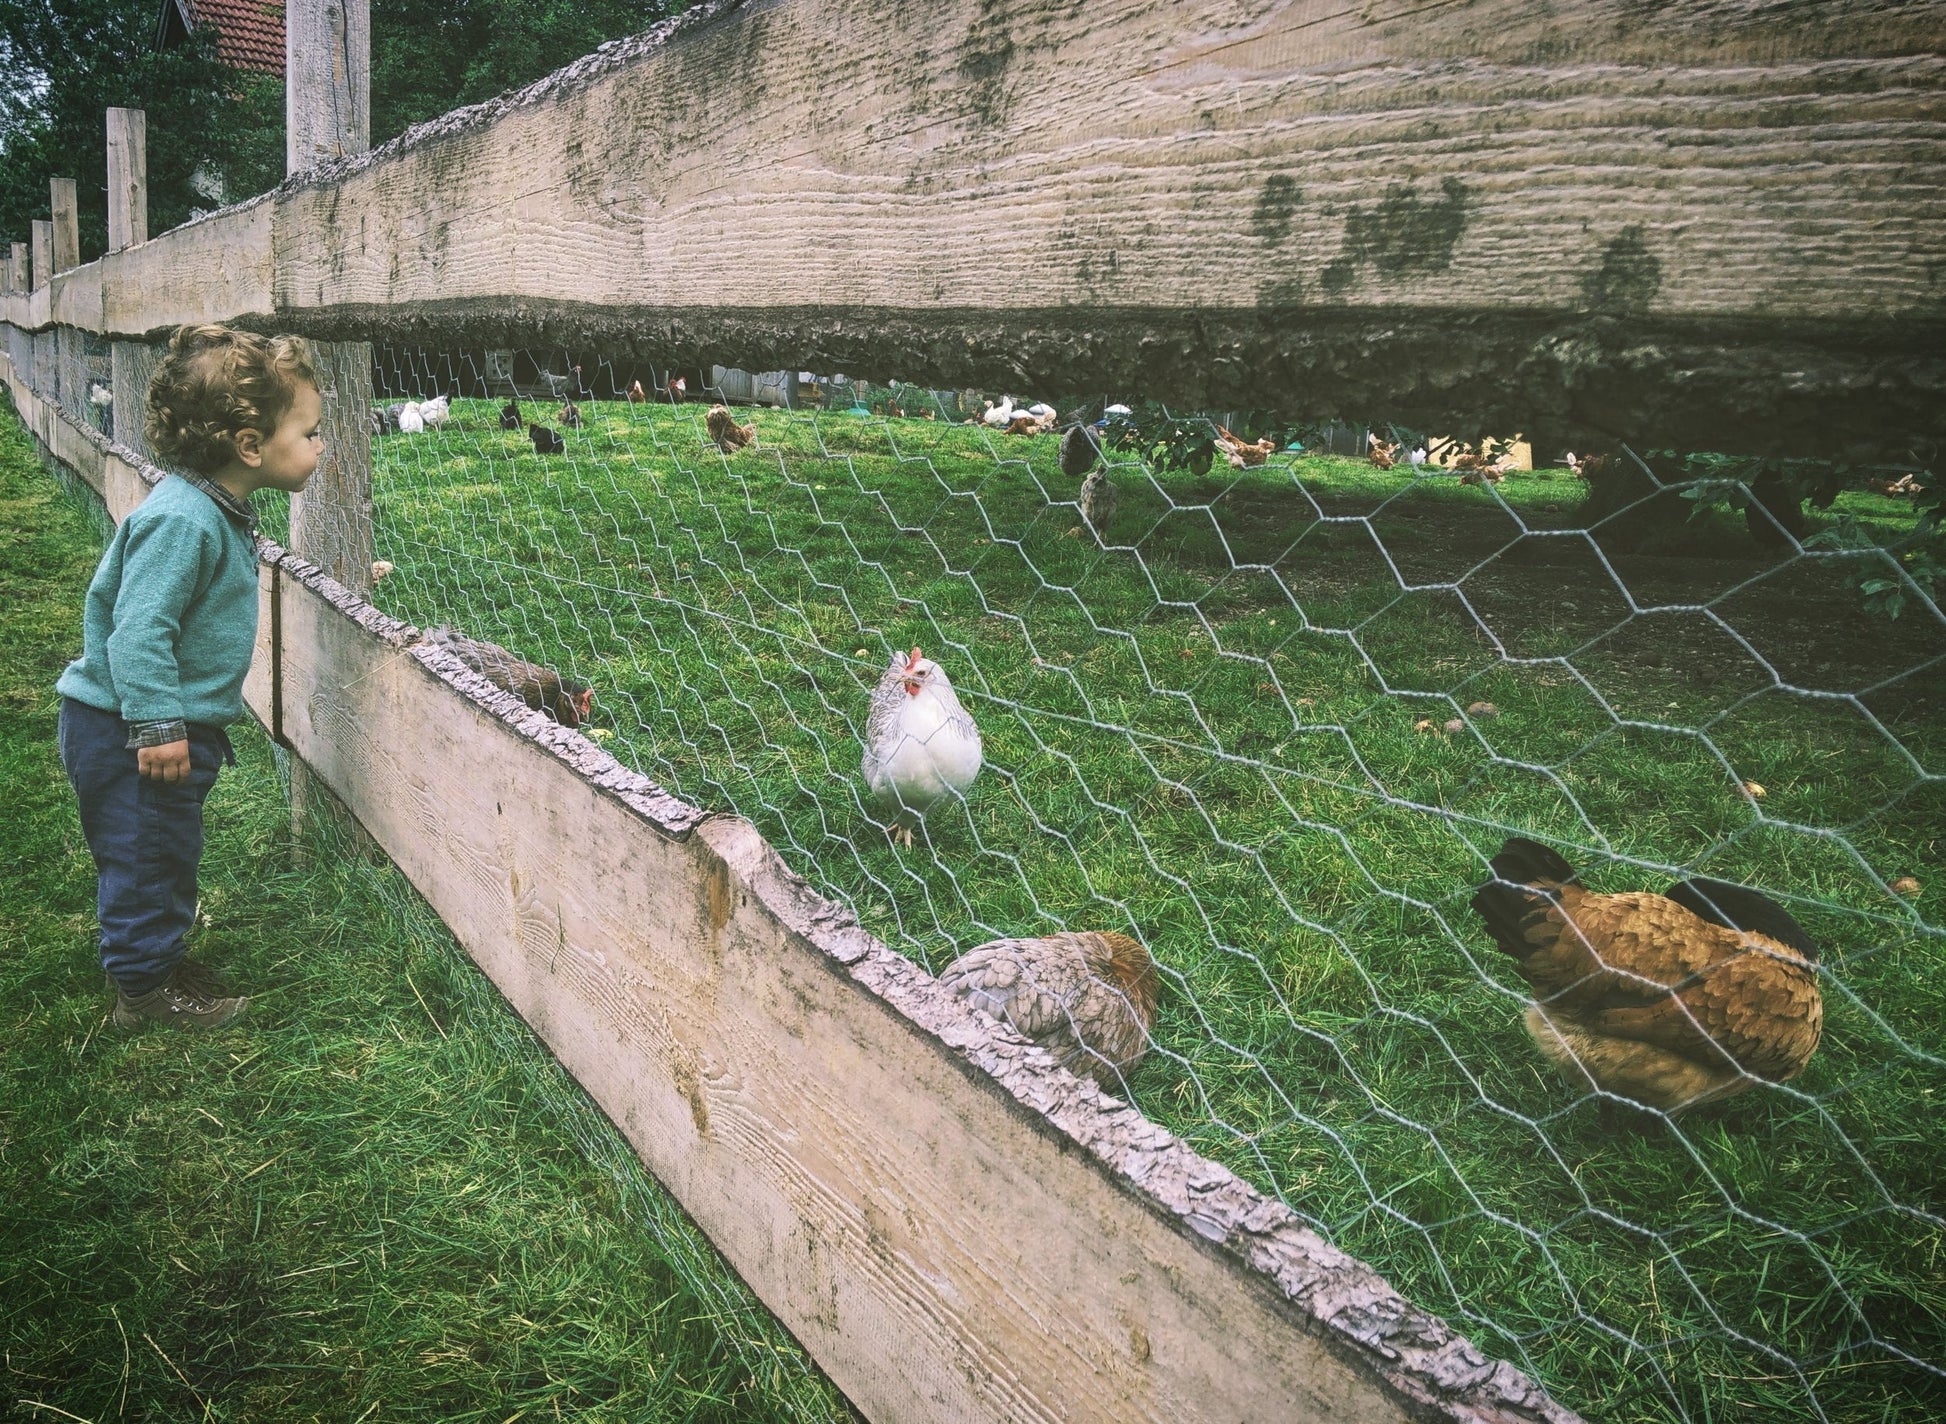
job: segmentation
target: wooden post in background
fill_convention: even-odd
[[[287,0],[285,11],[286,62],[287,173],[294,174],[338,158],[364,153],[370,146],[370,0]]]
[[[315,342],[314,348],[326,399],[324,417],[325,453],[305,492],[291,498],[291,550],[357,593],[369,592],[373,554],[370,423],[372,348],[367,342]],[[287,173],[296,174],[328,161],[365,152],[370,148],[370,0],[288,0],[285,6]],[[317,832],[349,833],[358,846],[370,845],[354,819],[300,759],[290,760],[294,850],[301,864]]]
[[[145,110],[110,106],[106,111],[108,202],[108,250],[119,251],[148,241],[146,197],[146,129]]]
[[[32,260],[29,290],[34,291],[48,284],[52,274],[54,257],[54,245],[53,224],[51,220],[32,220]]]
[[[148,241],[146,193],[146,118],[144,109],[110,107],[106,110],[108,227],[108,245],[110,252],[124,250]],[[138,343],[115,341],[110,345],[111,381],[113,392],[111,435],[114,439],[152,459],[142,430],[148,382],[158,358],[155,350]]]
[[[80,265],[77,192],[74,178],[50,178],[50,189],[52,220],[52,273],[70,270]]]
[[[23,242],[12,242],[10,250],[15,293],[25,294],[31,290],[28,248],[28,244]]]

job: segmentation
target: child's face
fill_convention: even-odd
[[[316,387],[302,383],[297,389],[291,405],[270,437],[257,443],[254,449],[258,457],[253,463],[241,449],[245,465],[253,465],[253,477],[258,487],[294,492],[302,491],[321,459],[324,444],[320,430],[322,399]]]

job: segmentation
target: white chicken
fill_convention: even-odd
[[[981,418],[984,424],[992,428],[1004,430],[1012,423],[1018,413],[1011,396],[1007,396],[997,405],[990,401],[984,403],[984,410]]]
[[[962,706],[945,671],[914,647],[909,654],[894,654],[872,697],[860,770],[870,794],[882,807],[895,808],[889,831],[897,844],[913,845],[913,828],[940,800],[963,797],[982,767],[982,741],[976,724]]]
[[[398,429],[403,433],[421,433],[425,428],[425,422],[421,414],[420,408],[417,404],[408,402],[403,405],[398,414]]]
[[[418,413],[425,428],[440,428],[447,422],[450,416],[449,397],[442,395],[418,404]]]

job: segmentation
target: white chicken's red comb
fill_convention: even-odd
[[[921,661],[923,656],[919,647],[916,646],[912,648],[907,664],[907,670],[910,671]]]

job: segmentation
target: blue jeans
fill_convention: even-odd
[[[165,981],[186,952],[183,941],[196,916],[198,867],[203,845],[203,804],[223,764],[235,760],[227,735],[219,726],[189,725],[191,772],[187,779],[172,785],[140,776],[136,750],[126,746],[130,727],[120,716],[65,697],[59,713],[59,749],[62,763],[78,798],[82,828],[97,867],[101,962],[105,971],[128,994],[144,993]]]

